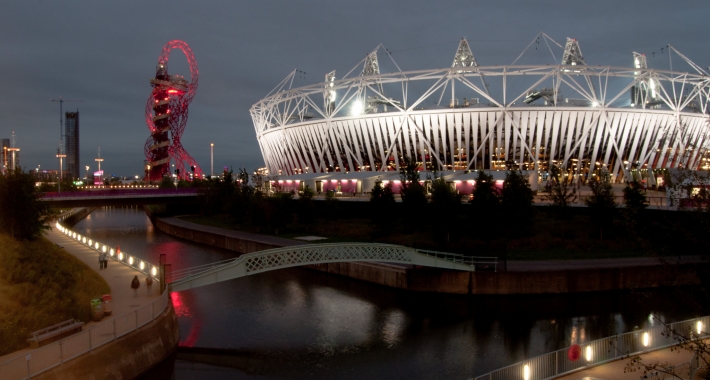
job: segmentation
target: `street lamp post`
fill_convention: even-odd
[[[66,154],[59,153],[55,156],[58,158],[59,158],[59,172],[58,189],[58,193],[62,192],[61,191],[62,172],[63,166],[63,158],[66,157]]]
[[[210,179],[213,175],[213,153],[214,143],[211,143],[211,157],[210,174]]]

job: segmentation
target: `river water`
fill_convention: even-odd
[[[407,379],[466,379],[515,362],[567,346],[650,326],[654,323],[651,312],[669,322],[693,317],[692,311],[680,304],[671,291],[582,294],[555,296],[472,296],[413,293],[301,268],[293,268],[259,274],[178,293],[172,295],[181,330],[181,346],[220,349],[198,359],[178,354],[177,358],[163,364],[174,369],[174,379],[270,379],[293,378],[328,379],[396,378]],[[160,254],[166,254],[174,270],[235,257],[235,253],[176,239],[155,229],[140,207],[99,208],[75,226],[74,230],[155,264]]]

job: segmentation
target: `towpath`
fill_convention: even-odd
[[[629,359],[615,361],[581,371],[568,375],[556,378],[558,380],[636,380],[643,379],[643,370],[635,370],[631,373],[626,367]],[[641,355],[644,363],[649,364],[658,363],[664,367],[675,366],[689,362],[693,355],[690,351],[667,348],[668,349],[658,350]]]
[[[145,275],[132,268],[109,259],[107,268],[99,271],[98,252],[66,236],[53,227],[51,231],[45,232],[45,237],[50,241],[65,249],[69,253],[73,255],[99,273],[110,287],[112,299],[112,315],[106,317],[100,322],[90,322],[84,325],[83,331],[96,324],[103,323],[116,317],[133,311],[153,301],[159,296],[160,286],[157,282],[153,283],[151,295],[147,295],[147,290],[145,284]],[[28,353],[32,350],[27,348],[0,357],[0,364]],[[130,286],[132,278],[137,275],[141,282],[137,298]],[[85,307],[90,308],[89,303]]]

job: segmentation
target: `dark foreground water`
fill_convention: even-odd
[[[560,296],[461,296],[407,292],[305,269],[294,268],[260,274],[178,293],[172,294],[181,329],[181,347],[176,357],[168,360],[150,378],[173,376],[177,379],[269,379],[292,378],[330,379],[394,378],[411,379],[466,379],[515,362],[567,346],[652,325],[651,313],[656,313],[669,322],[693,317],[692,312],[677,302],[673,293],[668,291],[580,294]],[[155,230],[141,208],[101,208],[73,227],[76,231],[113,246],[120,245],[123,251],[157,264],[160,253],[166,254],[174,270],[235,257],[234,253],[179,240]],[[214,350],[198,350],[193,348],[210,348]]]

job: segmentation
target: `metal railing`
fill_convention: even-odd
[[[680,322],[672,323],[667,326],[662,325],[604,338],[581,344],[582,351],[578,360],[573,361],[568,358],[569,347],[532,358],[476,377],[475,380],[536,380],[553,379],[560,376],[627,357],[648,352],[670,347],[678,344],[677,340],[669,331],[673,330],[681,334],[685,334],[693,340],[708,337],[707,327],[710,322],[710,315]]]
[[[497,265],[498,257],[491,257],[471,256],[460,254],[446,252],[416,249],[417,252],[430,256],[466,265],[475,266],[478,271],[480,266],[492,265],[494,270],[497,271]]]
[[[164,311],[168,304],[170,292],[166,289],[160,297],[149,304],[105,322],[91,327],[81,332],[35,350],[24,356],[19,357],[0,364],[0,373],[3,379],[27,379],[52,368],[114,340],[152,321]],[[63,226],[59,223],[82,209],[76,208],[60,215],[56,224],[57,229],[63,234],[100,253],[108,253],[110,258],[145,274],[150,275],[158,281],[158,267],[133,256],[118,252],[106,245],[76,233]]]
[[[198,194],[200,190],[199,188],[187,188],[165,189],[132,189],[111,189],[91,190],[69,191],[59,193],[57,192],[51,192],[43,193],[40,198],[45,199],[70,198],[102,197],[139,196],[151,196],[174,195],[180,195],[189,196]]]
[[[183,278],[192,276],[204,272],[211,270],[215,268],[226,264],[231,263],[241,258],[241,256],[237,258],[228,259],[212,263],[200,265],[193,267],[183,269],[179,270],[173,271],[169,274],[170,279],[166,279],[167,283],[179,280]],[[168,275],[168,273],[165,274]]]
[[[65,362],[98,348],[123,336],[151,322],[163,313],[169,304],[170,292],[166,289],[161,296],[152,302],[133,311],[116,317],[111,320],[91,327],[81,332],[37,349],[31,351],[27,354],[10,360],[0,364],[0,373],[3,380],[22,380],[27,379],[60,365]]]
[[[60,219],[56,224],[56,228],[62,233],[67,236],[100,254],[101,253],[107,253],[109,258],[149,276],[153,277],[155,281],[159,281],[159,275],[160,271],[159,266],[150,263],[146,261],[121,251],[110,246],[77,233],[61,225],[61,221],[72,215],[76,211],[72,210],[72,212],[63,214]]]

